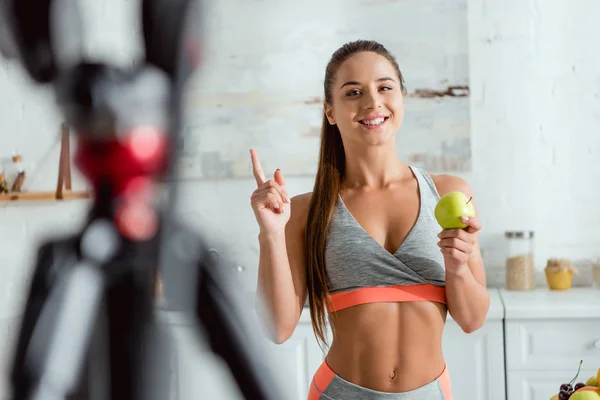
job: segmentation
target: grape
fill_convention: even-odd
[[[587,386],[584,383],[580,382],[576,384],[574,388],[575,391],[581,388]]]

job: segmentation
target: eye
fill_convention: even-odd
[[[379,89],[383,91],[389,91],[393,89],[389,86],[383,86]]]
[[[355,96],[360,94],[360,90],[358,89],[352,89],[346,93],[346,96],[350,97]]]

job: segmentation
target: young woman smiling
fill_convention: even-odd
[[[468,228],[441,231],[434,217],[434,208],[440,197],[451,191],[460,191],[471,197],[471,189],[463,179],[449,175],[432,175],[420,168],[404,164],[396,155],[396,136],[402,124],[404,113],[404,80],[395,58],[378,42],[361,40],[345,44],[334,53],[326,69],[324,85],[325,99],[319,164],[313,191],[289,199],[282,170],[275,171],[273,179],[267,179],[255,150],[250,150],[257,186],[250,200],[260,229],[259,237],[260,251],[258,291],[274,324],[274,341],[281,344],[293,334],[308,296],[313,327],[319,340],[325,342],[325,319],[328,314],[333,337],[324,362],[315,374],[308,399],[365,400],[404,399],[435,400],[452,399],[450,379],[442,351],[442,335],[447,313],[469,334],[483,325],[489,306],[489,298],[477,236],[481,226],[478,217],[464,218]]]

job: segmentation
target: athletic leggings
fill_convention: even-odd
[[[334,373],[324,360],[314,376],[309,391],[308,400],[453,400],[451,392],[451,386],[449,374],[445,365],[441,375],[435,380],[419,388],[406,392],[397,393],[381,392],[365,388],[345,380]]]

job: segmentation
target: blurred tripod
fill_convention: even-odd
[[[99,61],[75,57],[82,34],[75,28],[81,23],[74,3],[57,0],[0,0],[0,48],[5,57],[17,59],[35,83],[52,87],[65,120],[76,132],[79,141],[74,163],[94,187],[94,201],[82,230],[75,235],[46,242],[39,249],[11,371],[12,399],[168,399],[165,375],[156,366],[165,362],[170,349],[159,333],[154,312],[154,286],[156,272],[160,270],[169,309],[188,314],[197,323],[199,338],[204,338],[215,353],[224,359],[245,398],[254,400],[286,398],[253,340],[253,333],[236,301],[236,292],[215,259],[210,257],[202,237],[176,222],[173,213],[176,196],[176,184],[170,183],[167,203],[161,208],[154,203],[156,183],[160,180],[176,181],[179,138],[182,120],[182,89],[187,79],[200,65],[201,5],[193,0],[142,0],[141,9],[145,57],[142,63],[128,69],[120,69]],[[62,36],[59,26],[75,27]]]

